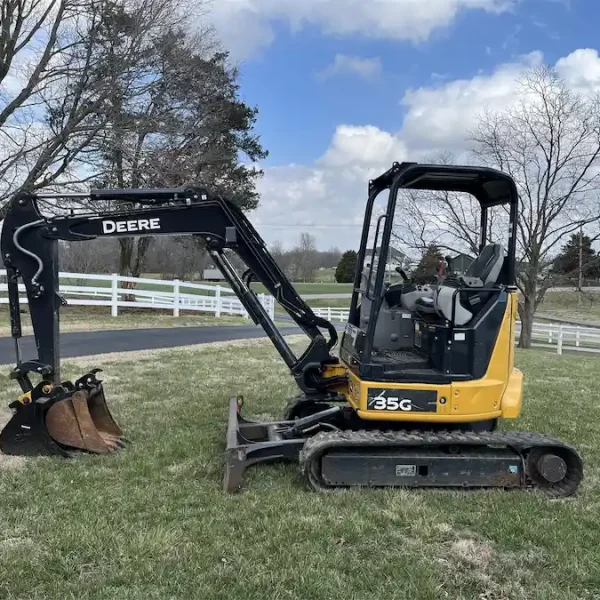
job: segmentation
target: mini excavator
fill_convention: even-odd
[[[515,327],[518,301],[515,279],[518,194],[513,180],[502,172],[482,167],[397,163],[370,183],[348,321],[342,334],[337,357],[338,332],[332,323],[316,315],[294,289],[243,212],[234,203],[199,188],[155,189],[100,189],[84,194],[85,206],[119,206],[115,209],[91,210],[67,216],[43,216],[38,205],[74,195],[18,193],[11,201],[4,223],[0,243],[3,261],[6,266],[12,336],[16,343],[17,364],[11,373],[23,392],[10,406],[14,414],[0,434],[0,449],[6,454],[103,454],[119,450],[129,443],[108,408],[97,368],[73,382],[60,380],[59,310],[65,303],[58,290],[58,239],[76,243],[100,237],[186,234],[198,236],[255,323],[263,327],[303,393],[289,402],[280,421],[259,423],[242,416],[243,397],[229,399],[224,489],[231,493],[243,488],[245,470],[253,464],[282,460],[298,461],[308,484],[317,491],[357,487],[539,488],[556,497],[575,493],[583,477],[582,460],[575,447],[542,433],[497,430],[498,420],[518,418],[522,404],[523,374],[514,367]],[[386,281],[386,267],[398,194],[402,190],[439,190],[471,194],[481,206],[480,253],[463,276],[449,272],[434,288],[414,285],[405,275],[397,284]],[[251,289],[252,281],[260,281],[310,340],[306,350],[297,357]],[[37,348],[37,357],[22,360],[19,339],[22,335],[18,281],[24,282]],[[509,214],[507,247],[486,241],[489,209],[500,206]],[[366,261],[374,202],[386,197],[386,208],[377,219],[371,259]],[[239,275],[227,253],[235,252],[248,269]]]

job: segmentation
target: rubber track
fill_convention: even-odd
[[[421,432],[411,431],[362,431],[344,431],[322,432],[308,439],[300,454],[300,465],[310,484],[318,491],[324,491],[333,487],[322,479],[320,471],[320,459],[328,450],[371,448],[412,448],[419,449],[457,446],[470,449],[477,455],[476,447],[504,447],[512,450],[520,455],[526,468],[525,473],[526,479],[523,483],[523,487],[541,487],[553,496],[569,496],[576,491],[583,477],[583,464],[580,456],[574,447],[556,438],[533,432],[488,432],[482,433],[454,431]],[[567,461],[567,473],[561,482],[553,484],[546,482],[533,465],[528,464],[527,457],[533,452],[552,450],[556,452]]]

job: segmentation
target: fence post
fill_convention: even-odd
[[[216,300],[215,315],[218,319],[221,315],[221,307],[222,309],[221,300],[221,286],[217,284],[215,296]]]
[[[327,320],[330,321],[331,321],[332,317],[332,313],[330,305],[328,308],[327,306]]]
[[[111,289],[112,293],[111,298],[111,317],[118,317],[118,274],[114,273],[112,274]]]
[[[562,355],[563,345],[563,327],[561,324],[559,327],[558,336],[557,353],[558,355]]]
[[[174,287],[173,288],[173,317],[179,317],[180,295],[180,280],[176,278],[173,282]]]
[[[552,344],[553,338],[553,328],[552,330],[553,325],[551,324],[550,323],[549,328],[548,343],[551,344]]]
[[[274,320],[275,318],[275,301],[274,296],[269,296],[269,314],[271,319]]]
[[[579,347],[580,345],[580,326],[577,326],[576,335],[576,347]]]

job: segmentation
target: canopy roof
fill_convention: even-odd
[[[518,204],[518,195],[515,184],[511,177],[500,171],[486,167],[409,163],[395,163],[390,170],[370,182],[370,187],[378,191],[397,185],[400,188],[430,190],[440,190],[469,193],[477,199],[482,207],[487,207],[505,204]]]

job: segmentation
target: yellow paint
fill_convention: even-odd
[[[517,369],[513,369],[506,389],[503,395],[501,402],[502,418],[515,418],[519,416],[521,410],[522,402],[523,378],[523,373]]]
[[[17,399],[21,404],[27,404],[31,403],[31,391],[29,391],[19,396]]]

